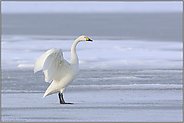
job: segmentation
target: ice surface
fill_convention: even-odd
[[[67,92],[64,96],[66,101],[74,103],[73,105],[60,105],[58,99],[57,94],[52,95],[43,99],[41,98],[44,93],[2,93],[2,122],[10,122],[12,121],[17,122],[65,122],[70,121],[74,122],[89,121],[93,122],[97,121],[98,122],[102,121],[105,122],[114,122],[112,121],[121,122],[182,122],[182,112],[181,90],[110,90],[106,89],[96,90],[91,90],[90,89],[83,91]]]
[[[105,1],[107,2],[99,1],[78,1],[80,2],[63,1],[47,2],[45,1],[41,3],[39,2],[19,2],[14,3],[3,1],[2,4],[2,13],[72,13],[104,13],[111,12],[109,13],[115,12],[113,13],[124,12],[172,12],[182,12],[182,2],[172,1],[173,2],[167,1],[161,2],[163,1],[156,2],[158,1],[153,1],[145,2],[147,1],[141,2],[137,2],[131,1],[133,2],[123,1],[114,1]],[[88,9],[90,8],[95,8],[93,9]]]
[[[70,59],[70,49],[75,37],[63,37],[58,36],[54,37],[50,36],[14,36],[2,35],[2,65],[1,112],[1,122],[8,122],[65,122],[70,121],[85,122],[89,121],[93,122],[97,121],[110,122],[116,121],[123,122],[183,122],[183,79],[182,75],[183,69],[182,65],[183,61],[183,51],[182,42],[145,41],[141,40],[100,40],[96,37],[91,37],[94,41],[93,43],[85,42],[78,43],[77,52],[80,61],[80,73],[73,83],[65,90],[64,95],[66,102],[73,102],[73,105],[60,105],[57,94],[51,95],[42,99],[44,93],[49,84],[44,82],[44,76],[42,72],[34,73],[33,68],[35,60],[46,51],[52,48],[61,48],[64,52],[64,58],[69,61]]]
[[[182,59],[183,61],[182,52],[183,48],[182,46],[182,42],[164,42],[160,41],[154,42],[149,41],[131,40],[100,40],[93,38],[94,42],[92,43],[86,42],[82,42],[78,44],[77,48],[77,52],[79,59],[81,69],[114,69],[122,67],[135,67],[140,68],[138,67],[155,68],[165,68],[182,69]],[[33,68],[34,63],[36,59],[46,51],[52,48],[61,48],[64,52],[64,58],[70,61],[70,49],[74,39],[62,40],[57,39],[51,40],[46,40],[45,37],[34,37],[28,36],[30,37],[16,36],[2,36],[2,69],[11,68]]]

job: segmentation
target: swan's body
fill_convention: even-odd
[[[76,45],[81,41],[93,41],[88,38],[89,37],[81,36],[75,40],[71,48],[71,58],[70,63],[66,61],[63,57],[63,53],[61,49],[53,49],[49,50],[38,58],[35,62],[34,67],[34,73],[43,69],[43,70],[45,77],[45,81],[48,82],[52,82],[48,88],[47,89],[43,97],[59,92],[59,96],[60,102],[61,104],[65,104],[65,102],[63,98],[63,92],[66,87],[74,80],[77,75],[79,71],[79,61],[76,52]],[[61,97],[62,95],[62,99],[61,101]]]

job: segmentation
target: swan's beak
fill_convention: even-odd
[[[94,41],[90,39],[86,40],[89,41],[93,42]]]
[[[86,41],[90,41],[93,42],[93,40],[92,40],[87,37],[86,36]]]

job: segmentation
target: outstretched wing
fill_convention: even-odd
[[[43,71],[45,76],[45,80],[46,82],[50,82],[54,79],[55,79],[56,72],[59,67],[64,60],[62,50],[60,49],[58,49],[56,50],[49,55],[46,59],[43,66]]]
[[[36,73],[38,71],[42,70],[43,68],[44,63],[46,59],[51,53],[55,51],[55,49],[51,49],[47,51],[45,51],[47,52],[42,55],[35,61],[34,66],[34,73]]]
[[[46,55],[43,54],[40,59],[41,59],[43,60],[39,60],[42,66],[43,71],[45,76],[45,80],[46,82],[50,82],[55,79],[58,74],[58,71],[61,77],[63,73],[64,75],[65,73],[63,72],[67,72],[64,70],[71,65],[65,60],[64,61],[62,50],[60,49],[52,49],[48,51],[44,54]]]

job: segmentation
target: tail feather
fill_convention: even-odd
[[[41,98],[45,98],[44,97],[48,96],[48,93],[45,92],[44,96]]]
[[[61,89],[58,88],[58,86],[59,82],[55,81],[53,81],[47,89],[45,93],[42,98],[46,97],[47,96],[55,93],[60,92],[62,93],[65,88]]]

